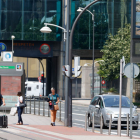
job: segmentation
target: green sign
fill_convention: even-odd
[[[15,66],[0,66],[0,69],[15,69]]]

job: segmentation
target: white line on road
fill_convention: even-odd
[[[85,122],[85,120],[73,119],[76,121]]]
[[[79,125],[84,127],[85,125],[80,124],[76,123],[72,123],[75,125]]]

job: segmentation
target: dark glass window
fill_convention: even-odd
[[[88,10],[93,13],[93,9],[94,11],[94,45],[95,49],[102,49],[106,40],[107,40],[109,33],[110,33],[113,35],[115,35],[119,28],[123,28],[127,23],[131,23],[131,0],[117,1],[119,0],[100,0],[102,1],[98,2],[89,8]],[[86,10],[80,18],[75,29],[73,43],[73,49],[92,49],[93,43],[93,23],[91,14],[89,14]],[[71,0],[72,5],[71,8],[71,28],[74,21],[78,14],[77,10],[79,7],[83,7],[83,8],[93,1],[88,0],[84,1],[76,0]]]
[[[97,96],[93,98],[90,104],[95,106],[96,105],[99,98],[98,96]]]
[[[31,87],[28,87],[27,91],[31,91]]]
[[[11,40],[11,35],[15,35],[15,39],[18,40],[33,40],[37,41],[38,40],[43,41],[47,40],[48,41],[61,41],[61,39],[62,31],[57,29],[56,27],[49,27],[53,30],[51,34],[44,34],[39,31],[43,27],[45,22],[46,22],[62,26],[62,13],[61,15],[62,7],[62,1],[60,0],[0,0],[0,40]]]

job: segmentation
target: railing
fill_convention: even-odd
[[[108,135],[111,135],[111,127],[114,126],[118,126],[118,124],[112,124],[112,114],[110,114],[109,127],[108,131]],[[129,136],[129,129],[130,123],[129,125],[130,121],[129,118],[129,114],[127,114],[127,125],[125,124],[121,124],[121,126],[126,126],[127,128],[126,132],[127,130],[127,136]],[[101,112],[100,119],[100,132],[102,135],[103,132],[103,128],[102,130],[103,123],[102,125],[103,121],[102,118],[103,120],[103,116]],[[92,127],[92,132],[94,132],[95,128],[95,123],[94,125],[95,119],[95,115],[93,112],[92,116],[93,114]],[[87,131],[87,123],[88,113],[86,113],[85,118],[85,131]],[[132,126],[137,126],[137,124],[132,124]]]
[[[35,96],[32,98],[31,96],[27,96],[26,98],[25,96],[25,103],[27,104],[27,108],[26,106],[24,112],[27,114],[39,115],[46,116],[50,117],[50,113],[49,104],[47,101],[48,96]],[[59,100],[60,102],[58,103],[59,107],[59,112],[58,110],[59,114],[59,118],[58,116],[59,121],[61,121],[61,102],[63,101]]]

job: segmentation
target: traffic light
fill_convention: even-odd
[[[68,65],[64,65],[63,68],[63,72],[65,76],[70,77],[70,66]]]
[[[41,82],[44,83],[44,74],[41,74]]]
[[[81,70],[80,61],[80,57],[74,57],[74,65],[75,77],[79,77],[81,75],[81,71],[79,70]]]

